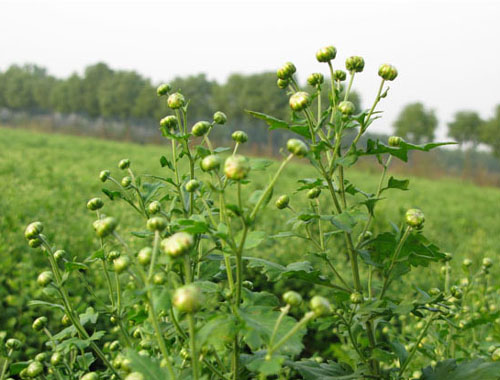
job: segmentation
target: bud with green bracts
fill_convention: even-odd
[[[294,73],[296,72],[296,68],[294,64],[290,62],[286,62],[282,67],[277,70],[277,75],[279,79],[283,79],[285,80],[291,78]]]
[[[147,265],[150,263],[152,255],[152,249],[149,247],[145,247],[140,250],[137,256],[138,262],[142,265]]]
[[[11,350],[16,351],[20,349],[22,345],[21,341],[17,339],[13,338],[11,338],[6,341],[5,346],[8,350]]]
[[[37,221],[30,224],[26,227],[25,232],[25,238],[29,240],[32,239],[37,238],[39,235],[43,230],[43,225],[42,223]]]
[[[365,63],[363,58],[359,56],[353,56],[348,58],[347,57],[345,64],[347,70],[352,73],[355,72],[362,72],[364,68]]]
[[[353,292],[352,294],[351,292],[350,299],[351,303],[356,304],[360,304],[364,301],[363,296],[361,293],[357,292]]]
[[[498,348],[494,351],[493,352],[491,356],[491,359],[494,361],[500,361],[500,348]]]
[[[493,262],[491,258],[487,258],[487,257],[482,260],[482,265],[486,268],[490,268],[493,264]]]
[[[442,291],[438,288],[431,288],[428,293],[432,296],[436,296],[440,294],[441,292]]]
[[[307,197],[310,199],[315,199],[315,198],[319,197],[320,193],[321,193],[321,189],[317,187],[310,189],[307,193]]]
[[[398,136],[390,136],[388,140],[388,142],[389,146],[394,147],[399,147],[402,141],[402,138]]]
[[[250,165],[249,161],[246,157],[239,155],[234,155],[228,157],[225,162],[224,167],[224,172],[227,178],[234,180],[241,180],[246,178],[250,170]]]
[[[170,90],[171,90],[171,86],[167,84],[161,84],[157,89],[157,94],[158,96],[162,96],[167,95]]]
[[[283,294],[283,299],[285,303],[291,306],[299,306],[302,302],[302,298],[300,294],[294,291],[288,291]]]
[[[132,181],[132,178],[130,176],[126,176],[122,178],[121,182],[121,186],[125,188],[127,188],[131,185]]]
[[[89,372],[82,376],[80,380],[99,380],[99,377],[97,373],[95,372]]]
[[[130,160],[128,159],[121,159],[118,165],[119,169],[124,170],[129,168],[130,166]]]
[[[194,244],[194,240],[192,235],[188,233],[184,232],[178,232],[167,238],[162,240],[161,245],[162,250],[167,254],[172,257],[178,257],[188,253]]]
[[[182,108],[185,104],[185,100],[184,96],[180,93],[177,92],[170,95],[167,100],[168,107],[172,109],[177,109]]]
[[[345,81],[347,76],[346,72],[342,70],[335,70],[333,74],[333,79],[336,81]]]
[[[471,260],[467,258],[463,260],[462,264],[464,268],[469,268],[472,264],[472,260]]]
[[[126,380],[146,380],[142,373],[138,372],[131,372],[130,375],[129,373],[125,379]]]
[[[288,195],[282,195],[277,199],[275,204],[278,209],[283,209],[289,206],[290,199]]]
[[[159,213],[161,210],[161,205],[159,201],[154,201],[149,204],[148,209],[149,213],[154,215],[155,214]]]
[[[204,299],[203,294],[197,286],[193,284],[189,284],[177,289],[176,290],[173,297],[173,304],[179,311],[187,313],[194,313],[202,308]]]
[[[227,118],[226,114],[220,111],[216,111],[213,116],[213,120],[216,124],[223,125],[227,122]]]
[[[209,171],[218,169],[220,167],[221,161],[219,157],[215,155],[209,155],[205,157],[204,157],[200,163],[200,166],[203,171]]]
[[[353,114],[355,110],[355,106],[352,102],[348,101],[342,101],[338,106],[339,111],[345,116],[349,116]]]
[[[126,270],[127,270],[130,265],[130,260],[128,256],[120,256],[120,257],[114,260],[113,263],[113,268],[118,274],[122,273]]]
[[[290,83],[291,82],[287,79],[278,79],[277,82],[277,86],[281,89],[286,89]]]
[[[405,216],[405,220],[407,225],[414,228],[418,228],[422,227],[424,222],[425,222],[425,217],[423,213],[420,209],[410,209],[406,212]]]
[[[392,81],[397,77],[398,73],[397,69],[393,66],[389,64],[382,64],[379,69],[378,71],[378,75],[385,80],[390,81]]]
[[[34,378],[42,374],[43,372],[43,366],[40,362],[36,361],[32,362],[26,368],[26,373],[30,378]]]
[[[66,252],[65,251],[60,249],[55,252],[54,253],[54,258],[57,260],[59,260],[65,257],[66,256]]]
[[[63,359],[63,354],[62,356],[61,352],[54,352],[51,357],[50,359],[50,363],[54,366],[56,366],[61,363]]]
[[[152,231],[163,231],[166,227],[167,223],[165,219],[159,216],[155,216],[148,219],[147,224],[147,228]]]
[[[45,362],[47,359],[47,353],[43,352],[38,354],[35,356],[35,361],[37,361],[41,363]]]
[[[99,175],[99,180],[100,178],[101,182],[106,182],[108,178],[109,180],[110,175],[110,171],[108,170],[102,170]]]
[[[201,185],[201,184],[198,180],[194,179],[191,179],[186,183],[185,188],[187,192],[192,193],[199,189]]]
[[[199,137],[204,135],[210,130],[211,126],[211,124],[207,121],[199,121],[192,127],[191,132],[193,135]]]
[[[298,157],[302,157],[306,155],[308,151],[307,145],[302,141],[297,139],[289,139],[287,142],[287,150],[291,153]]]
[[[232,133],[232,139],[236,142],[242,144],[248,141],[248,135],[243,131],[236,131]]]
[[[90,199],[87,203],[87,208],[92,211],[95,211],[102,208],[104,205],[104,203],[102,199],[98,197],[97,197]]]
[[[40,274],[37,278],[37,282],[40,286],[44,287],[51,283],[53,279],[53,273],[49,271],[45,271],[41,273]]]
[[[317,316],[324,316],[330,314],[332,310],[329,301],[325,298],[321,296],[315,296],[311,299],[310,304],[310,308],[316,315]]]
[[[311,97],[309,93],[303,91],[299,91],[291,96],[289,100],[289,104],[291,109],[296,112],[302,111],[303,110],[307,107],[308,107],[311,102]]]
[[[103,238],[113,233],[116,228],[118,224],[117,220],[113,217],[106,217],[106,218],[98,220],[93,223],[93,226],[95,230],[97,235],[102,238]]]
[[[312,73],[307,79],[307,83],[312,86],[315,87],[321,85],[324,81],[324,76],[320,73]]]
[[[121,256],[121,253],[119,251],[113,250],[114,251],[110,251],[107,257],[108,261],[112,262],[113,261]]]
[[[36,319],[35,320],[32,325],[32,328],[36,331],[41,331],[43,328],[47,326],[48,320],[45,316],[43,316]]]
[[[319,62],[326,63],[324,62],[329,62],[335,58],[336,56],[337,51],[335,47],[333,46],[329,46],[319,49],[316,53],[316,58]]]
[[[178,122],[177,118],[173,115],[170,115],[165,117],[160,120],[160,126],[170,131],[170,130],[174,130],[177,128]]]
[[[164,272],[158,272],[153,275],[153,283],[156,285],[162,285],[166,283],[167,279],[167,278]]]
[[[32,248],[36,248],[40,247],[43,243],[43,241],[40,237],[43,235],[39,235],[39,237],[34,237],[36,238],[30,239],[28,241],[28,245]]]

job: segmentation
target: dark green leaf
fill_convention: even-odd
[[[291,125],[285,121],[278,119],[260,112],[249,111],[245,111],[252,116],[259,119],[263,120],[270,126],[269,130],[281,129],[285,129],[293,132],[303,137],[310,138],[310,133],[308,125],[301,125],[293,124]]]
[[[147,380],[167,380],[171,379],[170,375],[166,369],[161,367],[158,361],[148,356],[142,356],[138,354],[138,353],[131,349],[126,349],[126,355],[130,360],[130,366],[133,371],[141,373]]]

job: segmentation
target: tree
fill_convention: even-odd
[[[426,110],[423,104],[419,102],[415,103],[409,104],[403,108],[394,124],[395,134],[409,140],[414,143],[418,144],[434,140],[434,133],[438,125],[438,121],[433,110]]]
[[[452,137],[457,142],[462,146],[464,143],[471,142],[473,150],[477,146],[480,136],[480,126],[484,123],[476,111],[460,111],[454,114],[454,120],[448,124],[448,136]]]
[[[485,122],[481,129],[480,138],[480,142],[481,142],[490,147],[494,155],[500,158],[500,105],[497,105],[495,109],[493,117]]]

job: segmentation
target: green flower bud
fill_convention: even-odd
[[[342,70],[335,70],[333,74],[333,77],[334,81],[345,81],[347,77],[347,76],[346,72]]]
[[[331,306],[328,300],[325,298],[321,296],[316,295],[311,299],[310,304],[310,309],[318,316],[324,316],[331,313]]]
[[[406,212],[405,217],[406,223],[411,227],[415,228],[419,228],[422,227],[425,220],[425,217],[422,211],[418,209],[410,209]]]
[[[96,197],[91,199],[90,199],[87,204],[87,208],[92,211],[94,211],[100,209],[104,206],[104,203],[102,199],[98,197]]]
[[[53,273],[49,271],[44,271],[38,276],[37,281],[38,285],[44,287],[51,283],[53,279]]]
[[[232,155],[227,158],[224,165],[224,172],[227,178],[234,180],[241,180],[246,178],[250,170],[250,165],[249,160],[245,157],[241,155]]]
[[[43,230],[43,225],[42,223],[37,221],[30,224],[26,227],[25,232],[25,238],[29,240],[32,239],[37,238],[39,235]]]
[[[398,136],[390,136],[388,140],[388,142],[389,146],[394,147],[399,147],[402,140],[402,138]]]
[[[127,188],[131,185],[132,181],[132,178],[130,176],[126,176],[121,179],[121,186],[125,188]]]
[[[6,341],[5,346],[8,350],[11,350],[16,351],[20,349],[22,345],[21,341],[17,339],[13,338],[11,338]]]
[[[162,285],[166,283],[167,279],[166,275],[162,272],[158,272],[153,275],[153,283],[156,285]]]
[[[194,192],[200,188],[201,184],[198,180],[194,179],[192,179],[188,181],[185,186],[187,192],[191,193]]]
[[[113,261],[119,258],[121,255],[119,251],[114,250],[114,251],[109,252],[109,253],[107,257],[108,261],[112,262]]]
[[[26,369],[26,373],[29,377],[33,378],[38,376],[43,373],[43,366],[40,362],[36,361],[32,362],[31,362]]]
[[[348,101],[342,101],[338,106],[338,108],[343,115],[348,116],[352,115],[353,114],[355,110],[355,106],[352,102]]]
[[[321,85],[324,81],[324,76],[320,73],[312,73],[307,79],[308,84],[314,87],[317,86]]]
[[[248,140],[248,136],[245,132],[241,131],[236,131],[232,133],[232,136],[231,136],[234,141],[241,144],[247,142]]]
[[[246,280],[242,282],[242,286],[246,288],[251,290],[252,288],[253,290],[254,284],[250,281]]]
[[[467,258],[465,260],[464,258],[462,265],[464,266],[462,267],[469,268],[472,264],[472,260],[471,260]]]
[[[350,299],[351,303],[355,304],[359,304],[363,303],[364,299],[362,294],[358,292],[353,292],[352,294],[351,292]]]
[[[101,219],[94,222],[94,227],[96,232],[99,237],[103,238],[113,233],[116,228],[118,223],[117,220],[113,217],[108,217]]]
[[[147,224],[147,228],[152,231],[162,231],[166,228],[167,224],[166,220],[162,217],[158,216],[155,216],[148,219]]]
[[[289,205],[290,199],[288,195],[282,195],[277,199],[275,204],[278,209],[283,209],[287,207]]]
[[[277,82],[277,86],[281,89],[286,89],[290,83],[291,82],[287,79],[278,79]]]
[[[124,170],[129,168],[130,166],[130,160],[128,159],[121,159],[118,165],[119,169]]]
[[[97,373],[95,372],[91,372],[87,373],[80,378],[80,380],[99,380],[99,377]]]
[[[213,116],[213,120],[216,124],[223,125],[227,122],[227,117],[224,112],[218,111],[216,112],[215,112]]]
[[[152,255],[152,249],[149,247],[145,247],[140,250],[137,257],[139,263],[144,266],[149,265]]]
[[[482,263],[485,268],[490,268],[493,264],[492,260],[493,259],[485,257],[487,258],[483,258]]]
[[[364,68],[365,63],[363,58],[358,56],[353,56],[348,58],[347,57],[345,64],[347,70],[352,73],[353,72],[362,72]]]
[[[209,155],[205,157],[204,157],[200,163],[200,166],[203,171],[209,171],[218,169],[220,166],[221,162],[219,157],[215,155]]]
[[[169,131],[171,130],[175,130],[177,128],[178,122],[178,121],[175,115],[170,115],[165,117],[160,120],[160,125],[163,129],[164,128]]]
[[[492,353],[491,357],[492,361],[500,361],[500,348],[498,348]]]
[[[441,292],[439,288],[431,288],[428,293],[432,296],[436,296],[440,294]]]
[[[46,317],[44,316],[43,316],[36,319],[35,320],[32,325],[32,328],[36,331],[40,331],[45,327],[47,326],[48,321]]]
[[[289,100],[289,104],[292,110],[296,112],[298,112],[304,110],[311,102],[311,97],[309,93],[303,91],[299,91],[292,95]]]
[[[118,340],[114,340],[116,341],[111,342],[109,346],[110,351],[118,351],[120,348],[120,342]]]
[[[113,263],[113,269],[119,274],[123,273],[126,269],[127,270],[130,265],[130,260],[128,256],[120,256],[120,257],[114,260]]]
[[[45,362],[47,359],[47,353],[43,352],[38,354],[35,356],[35,361],[37,361],[41,363]]]
[[[179,311],[187,313],[193,313],[197,311],[202,307],[204,299],[203,295],[200,290],[197,286],[193,284],[189,284],[177,289],[176,290],[173,297],[173,304]]]
[[[66,252],[63,250],[58,250],[54,252],[54,257],[56,260],[60,260],[64,258],[66,256]]]
[[[302,302],[302,298],[300,294],[294,291],[288,291],[283,294],[283,298],[284,302],[291,306],[299,306]]]
[[[444,253],[445,256],[443,260],[445,262],[451,261],[453,257],[451,253],[447,252]],[[450,271],[451,271],[451,268],[447,269]]]
[[[291,153],[298,157],[302,157],[306,155],[308,151],[307,145],[303,142],[301,140],[295,139],[289,139],[287,142],[287,150]]]
[[[56,366],[61,363],[63,359],[63,355],[59,352],[54,352],[51,357],[50,362],[53,366]]]
[[[43,242],[39,237],[35,237],[37,238],[31,239],[28,241],[28,245],[32,248],[36,248],[40,247],[43,243]]]
[[[157,87],[157,94],[158,96],[162,96],[167,95],[170,90],[171,90],[171,86],[167,84],[161,84],[161,85]]]
[[[131,372],[130,375],[129,373],[125,379],[126,380],[145,380],[145,378],[142,373],[136,372]]]
[[[110,176],[110,171],[108,170],[102,170],[99,175],[99,180],[100,178],[101,182],[106,182],[107,178],[108,180]]]
[[[336,56],[337,51],[335,47],[333,46],[329,46],[319,49],[316,53],[316,59],[320,62],[329,62],[335,58]]]
[[[142,340],[139,342],[139,346],[141,349],[145,349],[147,350],[152,348],[153,346],[152,342],[149,340]]]
[[[61,322],[63,326],[69,326],[71,323],[71,321],[68,315],[66,314],[65,313],[61,319]]]
[[[192,235],[188,233],[184,232],[178,232],[167,238],[162,240],[161,245],[163,251],[170,256],[175,258],[188,253],[194,244],[194,240]]]
[[[315,198],[319,197],[320,193],[321,193],[321,189],[317,187],[310,189],[307,193],[307,197],[310,199],[315,199]]]
[[[155,214],[159,213],[161,210],[161,205],[159,201],[154,201],[149,204],[148,209],[149,213],[154,215]]]
[[[378,71],[378,75],[385,80],[390,81],[392,81],[397,77],[398,73],[397,69],[393,66],[389,64],[382,64],[379,69]]]
[[[167,103],[169,108],[174,109],[178,109],[184,106],[185,104],[185,100],[184,96],[180,93],[177,93],[179,92],[171,94],[168,98]]]
[[[296,68],[294,64],[290,62],[286,62],[282,67],[277,70],[277,75],[279,79],[283,79],[285,80],[291,78],[294,73],[296,72]]]
[[[199,121],[192,127],[191,132],[193,135],[199,137],[204,135],[210,130],[211,126],[211,124],[209,122],[205,121]]]

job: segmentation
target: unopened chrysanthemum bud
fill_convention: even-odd
[[[302,157],[306,155],[308,150],[307,146],[303,141],[296,139],[289,139],[287,142],[287,150],[291,153],[295,155],[295,156]]]
[[[352,73],[353,72],[362,72],[364,68],[365,63],[363,58],[359,56],[352,56],[348,58],[347,57],[345,64],[347,70]]]
[[[187,253],[192,248],[194,244],[194,240],[192,235],[188,233],[184,232],[178,232],[165,239],[161,243],[161,247],[165,253],[172,257],[178,257],[182,255]]]
[[[147,224],[147,228],[152,231],[163,231],[166,227],[167,224],[165,219],[159,216],[155,216],[148,219]]]
[[[121,256],[121,253],[119,251],[113,250],[108,253],[107,260],[110,262],[112,262]]]
[[[353,292],[352,294],[351,292],[350,299],[351,303],[355,304],[359,304],[363,302],[364,300],[363,296],[361,293],[357,292]]]
[[[321,189],[317,187],[310,189],[307,193],[307,197],[310,199],[314,199],[318,197],[319,197],[320,193],[321,193]]]
[[[121,159],[118,165],[119,169],[124,170],[130,167],[130,160],[128,159]]]
[[[440,294],[441,292],[439,288],[431,288],[428,293],[432,296],[436,296]]]
[[[145,380],[145,378],[143,374],[139,372],[132,372],[126,376],[125,380]]]
[[[227,158],[224,165],[224,172],[227,178],[234,180],[241,180],[246,178],[250,170],[250,165],[249,160],[245,157],[241,155],[232,155]]]
[[[422,211],[418,209],[410,209],[406,212],[405,216],[405,220],[407,224],[411,227],[416,228],[420,228],[423,224],[425,220],[425,217]]]
[[[388,140],[388,142],[389,146],[394,147],[399,147],[402,140],[402,138],[398,136],[390,136]]]
[[[348,101],[342,101],[338,106],[339,111],[344,115],[347,116],[349,116],[353,114],[355,110],[355,106],[352,102]]]
[[[275,204],[278,209],[283,209],[287,207],[289,205],[290,199],[288,195],[282,195],[277,199]]]
[[[287,79],[278,79],[277,82],[277,86],[281,89],[286,89],[290,83],[291,82]]]
[[[121,186],[125,188],[127,188],[131,185],[132,181],[132,178],[130,176],[126,176],[121,179]]]
[[[234,131],[231,136],[234,141],[241,144],[247,142],[248,140],[248,135],[243,131]]]
[[[500,348],[498,348],[494,351],[493,352],[491,356],[492,361],[500,361]]]
[[[106,217],[106,218],[98,220],[94,222],[94,227],[96,232],[98,236],[103,238],[109,235],[114,231],[117,226],[118,222],[117,221],[114,217]]]
[[[36,319],[35,320],[32,325],[32,328],[36,331],[41,331],[43,328],[47,326],[48,320],[45,316],[43,316]]]
[[[398,73],[397,69],[393,66],[389,64],[382,64],[379,69],[378,74],[379,76],[385,80],[390,81],[394,80],[397,77]]]
[[[191,132],[193,135],[199,137],[204,135],[210,130],[211,126],[211,124],[207,121],[199,121],[192,127]]]
[[[204,157],[200,163],[200,166],[203,171],[209,171],[218,169],[220,167],[221,161],[219,157],[215,155],[209,155],[205,157]]]
[[[71,320],[67,314],[64,314],[62,318],[61,319],[61,324],[64,326],[69,326],[71,324]]]
[[[94,211],[100,209],[104,206],[104,203],[102,199],[98,197],[96,197],[91,199],[90,199],[87,204],[87,208],[92,211]]]
[[[331,313],[331,306],[328,300],[325,298],[321,296],[316,295],[311,299],[310,304],[310,309],[318,316],[323,316],[328,314]]]
[[[493,262],[491,258],[485,257],[487,258],[483,258],[482,263],[485,268],[490,268],[493,264]]]
[[[185,100],[184,96],[180,93],[177,92],[172,94],[168,97],[167,103],[169,108],[174,109],[178,109],[184,106],[185,104]]]
[[[53,366],[56,366],[61,363],[63,359],[63,355],[58,350],[51,355],[50,362]]]
[[[87,373],[80,378],[80,380],[99,380],[99,377],[97,373],[95,372],[91,372]]]
[[[335,70],[333,74],[333,79],[336,81],[345,81],[347,76],[346,72],[342,70]]]
[[[128,256],[120,256],[120,257],[114,260],[113,263],[113,269],[119,274],[127,270],[130,265],[130,260]]]
[[[307,79],[308,84],[314,87],[322,84],[324,80],[324,76],[320,73],[311,73]]]
[[[140,250],[137,256],[137,258],[138,262],[142,265],[147,265],[150,263],[152,255],[152,249],[149,247],[145,247]]]
[[[46,361],[47,359],[47,353],[43,352],[40,353],[35,356],[35,361],[42,363]]]
[[[193,313],[197,311],[202,307],[203,303],[203,295],[200,290],[197,286],[193,284],[189,284],[177,289],[176,290],[173,297],[173,304],[179,311],[187,313]]]
[[[282,67],[277,70],[277,75],[279,79],[289,79],[296,72],[296,68],[294,64],[290,62],[286,62]]]
[[[447,252],[445,252],[444,255],[445,256],[443,260],[445,262],[451,261],[453,257],[453,255],[451,253]],[[451,271],[451,268],[449,268],[447,269]]]
[[[21,341],[17,339],[13,338],[11,338],[6,341],[5,346],[8,350],[11,350],[16,351],[20,349],[22,345]]]
[[[216,124],[223,125],[227,122],[227,118],[226,114],[220,111],[216,111],[213,116],[213,120]]]
[[[336,57],[337,49],[333,46],[328,46],[320,49],[316,52],[316,59],[320,62],[328,62],[332,60]]]
[[[26,239],[33,239],[39,236],[39,235],[43,230],[43,225],[42,223],[37,221],[30,224],[26,227],[25,231],[25,235]]]
[[[304,110],[311,102],[311,97],[309,93],[303,91],[299,91],[292,95],[289,100],[289,104],[292,110],[298,112]]]
[[[283,294],[283,298],[284,302],[291,306],[299,306],[302,302],[302,298],[300,294],[294,291],[288,291]]]
[[[110,176],[110,171],[108,170],[102,170],[99,175],[99,180],[100,178],[101,182],[106,182],[106,181]]]
[[[171,86],[167,84],[161,84],[157,89],[157,95],[160,96],[167,95],[170,90],[171,90]]]
[[[66,252],[64,250],[60,249],[60,250],[55,251],[53,255],[56,260],[60,260],[66,256]]]
[[[196,191],[196,190],[200,188],[201,184],[198,180],[194,179],[192,179],[188,181],[185,186],[186,191],[191,193]]]
[[[469,268],[472,264],[472,260],[467,258],[465,260],[464,258],[462,265],[464,266],[462,267]]]
[[[253,290],[254,284],[250,281],[246,280],[242,282],[242,286],[246,288],[251,290],[252,288]]]
[[[29,239],[28,241],[28,245],[32,248],[36,248],[40,247],[43,243],[42,239],[38,238],[40,237],[36,237],[32,239]]]
[[[37,282],[40,286],[44,287],[51,283],[53,279],[53,273],[49,271],[45,271],[41,273],[40,274],[37,278]]]
[[[176,129],[178,124],[178,121],[176,117],[177,116],[171,115],[165,117],[160,120],[160,126],[170,131]]]
[[[154,274],[153,279],[153,283],[156,285],[162,285],[166,283],[167,279],[167,278],[164,272],[158,272]]]
[[[155,214],[159,213],[161,210],[161,205],[159,201],[154,201],[149,204],[148,209],[149,213],[154,215]]]
[[[43,373],[43,366],[40,362],[36,361],[32,361],[26,368],[26,375],[27,373],[28,377],[33,378],[37,377],[41,374]],[[87,380],[89,379],[84,379]]]

